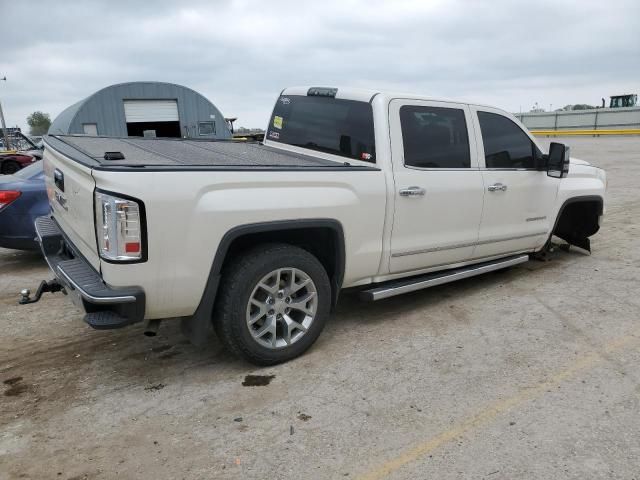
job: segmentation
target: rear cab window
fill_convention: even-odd
[[[278,98],[268,125],[266,136],[267,140],[335,155],[346,158],[375,163],[375,141],[372,106],[369,102],[342,99],[326,96],[284,95]]]

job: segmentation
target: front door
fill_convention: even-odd
[[[532,139],[518,124],[498,110],[483,107],[479,108],[471,107],[478,134],[478,144],[480,161],[485,193],[484,208],[477,247],[473,254],[474,258],[480,258],[530,250],[541,247],[547,239],[555,220],[552,216],[559,185],[559,179],[547,176],[545,169],[541,169],[541,153]]]
[[[483,202],[483,180],[478,167],[476,146],[472,128],[470,109],[465,104],[397,99],[391,101],[389,110],[391,135],[392,161],[395,186],[395,208],[391,241],[390,273],[397,273],[413,271],[464,262],[470,258],[476,245]]]

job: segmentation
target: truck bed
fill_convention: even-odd
[[[61,153],[89,167],[101,170],[129,170],[133,168],[148,170],[191,170],[284,169],[316,169],[320,170],[335,169],[343,170],[347,169],[368,170],[376,168],[319,158],[268,147],[260,143],[225,140],[215,140],[99,137],[72,135],[50,135],[45,138],[45,143]],[[120,152],[125,159],[111,160],[104,155],[108,152]]]

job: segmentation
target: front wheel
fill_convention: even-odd
[[[268,244],[248,251],[230,265],[224,272],[214,318],[214,327],[223,344],[231,351],[258,365],[271,365],[287,361],[300,355],[314,343],[323,329],[331,305],[331,287],[326,271],[316,257],[301,248],[285,244]]]

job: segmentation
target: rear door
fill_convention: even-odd
[[[478,168],[476,149],[468,105],[454,103],[395,99],[389,103],[393,171],[395,186],[395,209],[391,242],[390,273],[400,273],[462,262],[469,260],[477,241],[483,201],[483,186],[481,174]]]
[[[47,193],[54,218],[65,234],[94,268],[99,269],[100,262],[98,257],[94,223],[94,196],[95,182],[92,176],[90,167],[74,161],[52,148],[50,144],[46,144],[43,160]],[[61,142],[50,137],[49,142]]]
[[[530,250],[539,247],[545,242],[552,227],[554,219],[551,215],[559,187],[559,179],[549,177],[545,171],[538,168],[542,162],[541,153],[529,135],[512,119],[499,110],[486,107],[472,107],[473,115],[476,128],[482,176],[485,193],[484,209],[480,226],[478,245],[473,255],[477,258]]]

